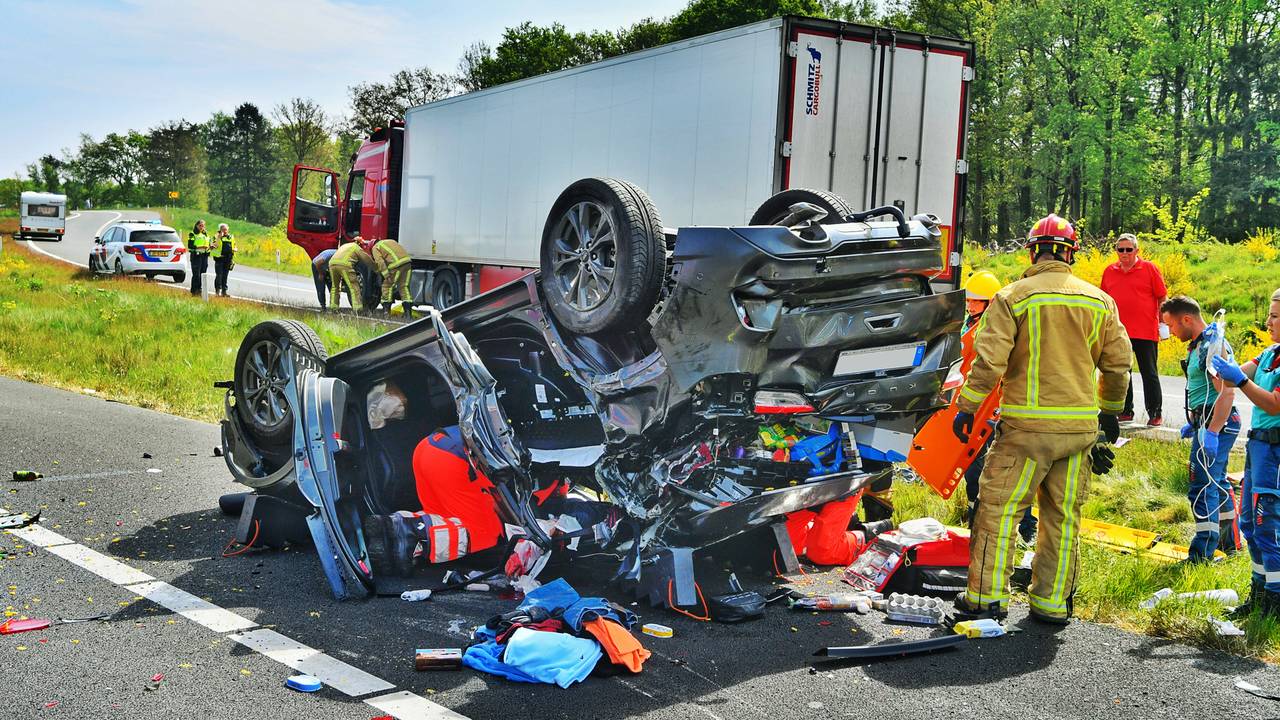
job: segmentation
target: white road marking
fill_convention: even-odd
[[[115,584],[133,592],[219,634],[235,629],[256,627],[256,623],[110,558],[39,525],[33,525],[26,528],[6,530],[12,535],[48,551]],[[352,697],[396,689],[394,685],[274,631],[266,628],[225,636],[236,642],[297,671],[315,676],[328,685]],[[408,691],[399,691],[367,699],[365,703],[401,720],[467,720],[466,717]]]
[[[394,689],[394,685],[267,628],[248,632],[231,634],[228,638],[301,673],[311,675],[332,687],[352,697]]]
[[[101,225],[94,233],[95,237],[100,237],[103,229],[104,229],[109,225],[122,217],[122,213],[117,212],[113,212],[114,217]]]
[[[400,720],[466,720],[463,716],[434,703],[418,695],[405,691],[398,692],[365,700],[365,703],[379,710]]]
[[[46,547],[48,551],[63,558],[84,569],[118,585],[126,585],[154,580],[154,577],[80,544],[72,543]]]
[[[162,581],[154,581],[125,586],[131,591],[215,632],[224,633],[249,629],[258,626],[256,622],[230,611],[215,605]]]
[[[88,265],[53,254],[45,250],[33,241],[24,241],[27,247],[48,257],[59,261],[75,265],[88,270]]]
[[[10,533],[25,540],[33,545],[46,548],[58,545],[72,544],[73,541],[38,524],[34,524],[24,528],[9,530]]]

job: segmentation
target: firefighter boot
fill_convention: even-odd
[[[1227,614],[1229,619],[1241,619],[1247,617],[1253,610],[1265,592],[1263,579],[1255,575],[1251,579],[1251,584],[1248,595],[1243,602]]]
[[[972,605],[966,600],[965,593],[960,593],[954,600],[952,616],[957,621],[984,619],[988,618],[1002,621],[1007,618],[1007,609],[997,602],[993,602],[985,608]]]

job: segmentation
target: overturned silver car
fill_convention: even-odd
[[[794,568],[795,557],[782,526],[785,514],[848,496],[891,472],[917,427],[942,405],[945,380],[958,361],[963,292],[936,290],[930,281],[945,268],[939,233],[929,216],[906,218],[892,206],[857,214],[835,195],[790,189],[766,201],[747,226],[665,229],[642,190],[622,181],[596,178],[576,182],[561,194],[544,227],[541,270],[329,358],[315,334],[296,320],[262,323],[245,337],[227,393],[223,437],[225,462],[236,480],[254,490],[242,513],[242,535],[253,519],[295,510],[304,520],[336,597],[364,597],[389,570],[371,558],[361,519],[416,506],[411,458],[416,443],[439,428],[457,426],[472,465],[491,481],[500,520],[548,550],[565,546],[550,534],[535,493],[557,481],[610,510],[603,525],[572,544],[578,553],[610,553],[620,558],[618,579],[654,601],[694,604],[693,554],[744,533],[759,532],[776,562]],[[761,429],[782,422],[829,431],[842,445],[837,461],[823,465],[780,457],[761,448]],[[406,397],[404,417],[374,430],[365,407],[371,387],[393,383]]]

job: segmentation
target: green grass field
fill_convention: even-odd
[[[1133,631],[1172,639],[1280,663],[1280,622],[1254,618],[1237,624],[1246,630],[1246,638],[1219,638],[1209,625],[1205,616],[1225,617],[1221,604],[1210,602],[1165,602],[1152,611],[1139,610],[1138,604],[1164,586],[1182,592],[1233,587],[1243,599],[1249,586],[1250,563],[1246,552],[1212,565],[1191,567],[1123,554],[1082,542],[1075,612],[1082,619],[1117,625]],[[1094,477],[1082,512],[1085,517],[1157,533],[1164,540],[1185,546],[1193,531],[1189,502],[1186,497],[1189,444],[1137,439],[1117,450],[1116,468],[1108,475]],[[895,519],[899,521],[928,516],[954,526],[964,526],[967,503],[962,487],[947,501],[922,484],[898,484],[894,489]],[[1230,469],[1238,471],[1244,459],[1236,457]]]
[[[77,391],[91,390],[102,397],[205,421],[217,421],[223,413],[223,392],[212,387],[213,382],[232,378],[235,357],[242,337],[256,323],[278,317],[302,319],[317,331],[331,354],[380,334],[391,326],[347,316],[325,315],[228,299],[204,303],[187,294],[139,279],[112,279],[96,277],[9,243],[0,254],[0,374]]]
[[[176,229],[184,240],[199,219],[204,219],[210,237],[215,234],[219,223],[227,223],[236,240],[237,247],[236,264],[309,276],[310,272],[310,261],[304,250],[288,241],[283,224],[273,227],[269,227],[188,208],[151,208],[160,214],[164,223]],[[281,262],[277,266],[277,251]]]

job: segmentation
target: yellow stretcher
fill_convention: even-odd
[[[1187,560],[1190,548],[1159,540],[1159,536],[1155,533],[1112,524],[1087,518],[1081,518],[1080,538],[1086,542],[1123,553],[1138,553],[1151,558],[1168,562]],[[1226,559],[1226,554],[1219,550],[1215,552],[1215,559]],[[1038,515],[1037,509],[1033,509],[1033,514]]]

